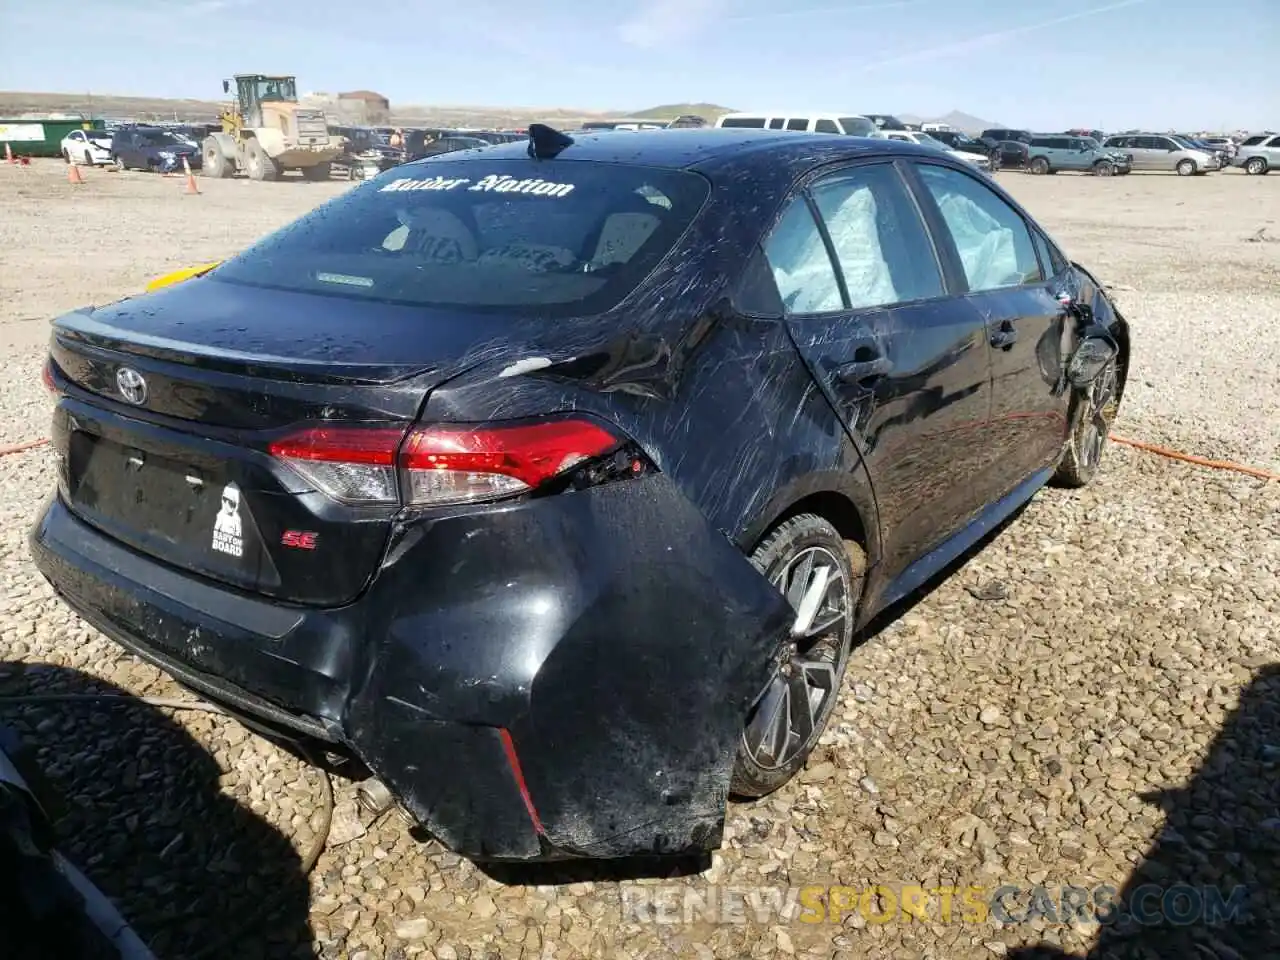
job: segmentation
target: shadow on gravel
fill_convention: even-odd
[[[219,763],[164,711],[136,700],[127,703],[97,702],[6,703],[4,698],[42,694],[124,694],[117,687],[71,669],[0,661],[0,722],[15,732],[32,754],[52,795],[41,797],[54,821],[55,847],[114,902],[126,920],[160,960],[288,958],[312,956],[308,885],[299,857],[286,837],[259,816],[219,790]],[[229,722],[221,717],[200,714],[208,724]],[[0,877],[0,890],[11,879]],[[55,956],[42,950],[40,960]]]
[[[638,857],[619,858],[608,860],[569,860],[545,863],[491,862],[476,862],[475,866],[493,880],[507,885],[530,886],[564,885],[580,882],[595,882],[608,883],[644,879],[666,879],[694,876],[710,868],[712,859],[709,854],[702,855]]]
[[[1228,719],[1206,759],[1187,786],[1143,795],[1143,799],[1162,807],[1167,824],[1117,897],[1114,919],[1104,925],[1087,960],[1165,960],[1237,960],[1280,956],[1280,664],[1264,667],[1242,694],[1240,705]],[[1014,960],[1062,960],[1072,955],[1042,944],[1008,953]]]

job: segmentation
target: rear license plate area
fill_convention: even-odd
[[[70,506],[82,517],[116,539],[167,562],[251,588],[275,585],[279,577],[263,545],[251,510],[250,495],[227,472],[118,439],[72,429],[67,444],[67,492]]]

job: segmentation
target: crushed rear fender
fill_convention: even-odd
[[[503,859],[679,853],[714,849],[720,842],[728,786],[746,712],[766,681],[771,657],[793,618],[785,600],[665,477],[657,475],[404,526],[397,531],[371,597],[381,621],[373,625],[343,723],[349,741],[410,812],[450,847],[470,857]]]

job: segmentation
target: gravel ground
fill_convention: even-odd
[[[634,864],[623,877],[592,869],[494,877],[412,835],[393,814],[374,823],[354,810],[352,784],[336,778],[335,834],[309,878],[299,868],[320,827],[320,774],[226,718],[144,707],[0,706],[33,744],[65,801],[59,843],[117,903],[163,958],[195,956],[202,947],[224,957],[411,957],[983,957],[1048,953],[1219,958],[1277,956],[1280,937],[1280,484],[1181,464],[1113,445],[1100,480],[1084,492],[1047,491],[927,596],[894,616],[857,651],[827,738],[800,779],[762,802],[731,806],[724,845],[705,870],[653,877]],[[1199,179],[1000,176],[1071,252],[1113,287],[1134,328],[1133,370],[1117,433],[1280,470],[1280,232],[1280,177],[1251,178],[1232,172]],[[44,435],[48,407],[37,377],[47,318],[63,309],[125,295],[165,268],[222,256],[345,188],[345,184],[201,182],[202,197],[183,195],[181,179],[88,171],[88,185],[70,188],[58,163],[0,169],[0,340],[10,361],[0,376],[0,445]],[[0,693],[97,690],[181,697],[175,685],[86,627],[55,600],[27,560],[24,533],[53,479],[43,451],[0,457]],[[1056,898],[1064,886],[1132,888],[1141,883],[1249,886],[1251,911],[1242,923],[1133,931],[1038,914],[1017,923],[1028,896],[1009,898],[1014,917],[941,916],[940,897],[914,922],[893,911],[908,887],[1043,887]],[[819,924],[772,909],[790,889],[810,886],[887,887],[866,904],[890,918],[854,909]],[[280,903],[266,931],[225,950],[215,941],[264,903]],[[736,898],[737,912],[715,916],[707,906]],[[686,894],[702,898],[687,919],[679,908]]]

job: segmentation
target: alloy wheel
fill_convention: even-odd
[[[847,618],[853,615],[850,584],[842,566],[824,546],[811,546],[800,552],[770,579],[797,612],[791,635],[777,655],[773,674],[749,717],[742,736],[746,752],[765,770],[779,769],[807,749],[822,730],[824,716],[834,701],[847,649],[844,641]]]

